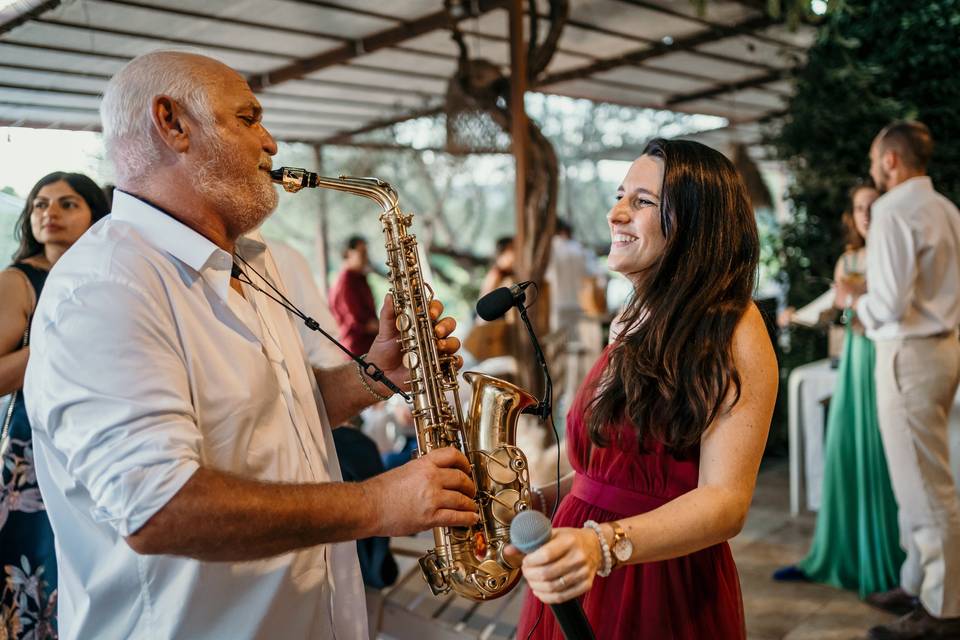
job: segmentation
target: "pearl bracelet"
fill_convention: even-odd
[[[361,384],[370,395],[374,397],[378,401],[386,401],[393,395],[384,395],[377,392],[367,381],[365,372],[360,363],[356,363],[356,367]]]
[[[609,545],[604,536],[600,526],[596,521],[588,520],[583,524],[584,528],[591,528],[596,534],[598,538],[602,553],[602,566],[597,570],[597,574],[601,577],[605,577],[609,576],[612,570],[613,564],[612,556]]]

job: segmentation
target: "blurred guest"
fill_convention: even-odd
[[[512,237],[500,237],[495,244],[495,250],[493,263],[483,280],[481,287],[481,296],[502,286],[511,286],[514,282],[515,254],[514,241]]]
[[[354,353],[359,355],[367,353],[377,335],[379,323],[372,292],[367,280],[367,274],[370,268],[367,243],[363,237],[355,235],[348,239],[345,246],[341,271],[337,277],[330,292],[330,300],[331,310],[339,326],[342,343]]]
[[[830,403],[827,423],[822,501],[810,550],[799,565],[778,570],[773,577],[779,580],[807,579],[857,591],[862,598],[897,587],[904,554],[900,547],[896,503],[892,489],[878,424],[874,371],[875,355],[873,342],[863,334],[863,328],[851,318],[847,323],[841,355],[836,388]],[[880,194],[870,185],[860,185],[851,191],[852,211],[843,215],[848,237],[846,251],[836,263],[834,281],[858,283],[864,279],[867,250],[865,242],[870,219],[870,207]]]
[[[585,310],[582,301],[583,297],[592,297],[598,288],[597,270],[594,265],[594,257],[591,252],[573,237],[573,228],[566,222],[558,219],[556,234],[552,241],[550,262],[545,273],[545,279],[549,286],[550,308],[550,330],[561,332],[571,340],[579,340],[578,326]],[[589,292],[590,296],[582,296],[584,292]],[[602,309],[606,304],[601,304],[598,308]]]
[[[610,268],[629,277],[635,292],[621,318],[621,332],[593,367],[574,402],[567,419],[567,447],[575,473],[559,483],[560,502],[549,543],[522,559],[523,573],[533,594],[525,600],[517,638],[562,639],[555,617],[542,606],[579,598],[598,639],[737,640],[746,636],[738,574],[727,541],[741,530],[751,501],[776,397],[777,364],[762,316],[751,300],[759,256],[758,230],[745,187],[731,161],[698,142],[655,139],[627,172],[607,219],[611,236]],[[542,510],[559,497],[554,486],[539,488],[537,504]]]
[[[0,395],[12,394],[11,402],[3,413],[3,425],[0,431],[0,467],[2,474],[0,493],[0,564],[6,577],[0,601],[0,638],[43,640],[56,637],[56,604],[57,572],[53,534],[35,477],[32,434],[21,389],[29,353],[29,324],[49,270],[76,240],[94,223],[108,213],[107,203],[99,187],[87,176],[75,173],[56,172],[43,177],[31,189],[16,227],[20,245],[13,257],[13,264],[0,274],[0,368]]]
[[[936,190],[925,172],[933,150],[933,139],[926,125],[913,121],[897,121],[884,128],[875,138],[870,149],[871,175],[882,195],[873,205],[867,265],[869,292],[860,283],[838,282],[837,305],[852,306],[876,346],[876,383],[879,423],[898,507],[901,543],[908,554],[901,570],[900,589],[876,596],[878,606],[920,598],[914,610],[893,623],[870,629],[870,639],[960,638],[960,503],[949,462],[948,431],[949,417],[960,378],[960,344],[956,338],[960,318],[960,210]]]

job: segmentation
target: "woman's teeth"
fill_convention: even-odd
[[[620,234],[615,234],[613,237],[613,242],[624,243],[628,243],[633,242],[637,240],[637,238],[632,236]]]

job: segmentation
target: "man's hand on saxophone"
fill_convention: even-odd
[[[378,334],[368,353],[368,360],[377,364],[392,381],[403,389],[408,389],[409,372],[402,362],[402,355],[397,339],[400,334],[397,326],[393,303],[392,295],[387,294],[380,312],[380,321]],[[459,339],[451,335],[456,328],[456,321],[450,317],[441,318],[444,307],[439,300],[431,300],[429,307],[430,318],[434,323],[434,332],[437,339],[437,348],[440,355],[452,355],[457,353],[461,346]],[[391,392],[384,386],[377,384],[375,388],[386,396]],[[462,356],[457,355],[457,369],[463,365]]]
[[[337,426],[367,407],[393,394],[387,387],[360,373],[357,364],[351,362],[328,369],[314,369],[331,426]],[[396,385],[403,389],[408,389],[409,371],[403,364],[401,351],[397,338],[399,334],[391,295],[387,295],[380,311],[379,332],[364,360],[378,365]],[[452,318],[440,318],[443,310],[443,304],[436,300],[430,303],[429,310],[437,342],[439,355],[454,355],[460,348],[460,340],[450,335],[456,329],[456,321]],[[463,358],[457,354],[457,368],[463,364]]]
[[[433,450],[419,458],[364,482],[361,486],[376,508],[372,511],[378,519],[373,528],[386,536],[409,535],[431,528],[455,526],[464,527],[476,525],[479,520],[477,505],[473,498],[476,494],[476,487],[470,476],[470,466],[466,457],[452,446]]]

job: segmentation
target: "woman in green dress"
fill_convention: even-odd
[[[774,579],[805,579],[858,591],[861,598],[898,587],[901,566],[905,555],[899,544],[897,506],[890,483],[886,458],[878,426],[874,376],[875,349],[872,342],[865,335],[849,308],[844,313],[847,325],[835,391],[830,403],[827,424],[822,499],[810,551],[797,566],[778,570]],[[863,280],[866,261],[866,239],[870,207],[879,194],[871,185],[859,185],[851,191],[852,212],[843,214],[848,233],[847,250],[837,262],[834,280]]]

